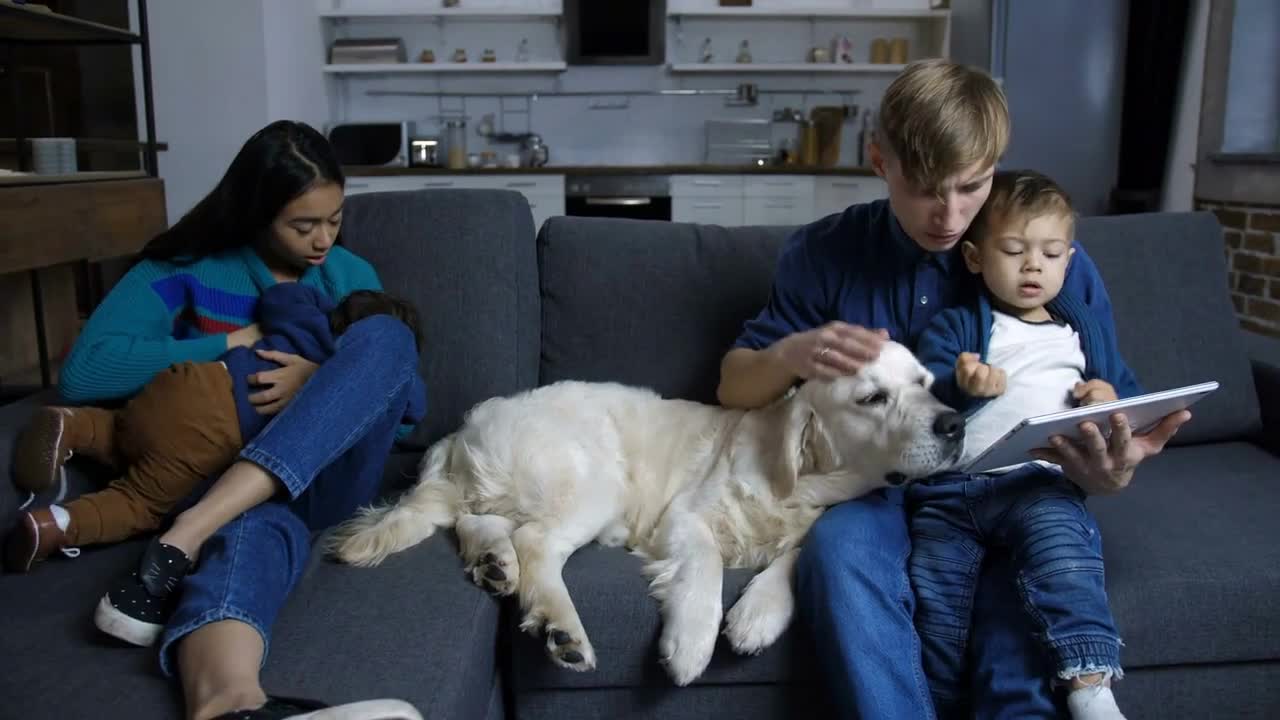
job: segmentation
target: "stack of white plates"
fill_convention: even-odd
[[[72,174],[77,172],[76,143],[75,138],[31,138],[33,169],[38,174],[51,175]]]

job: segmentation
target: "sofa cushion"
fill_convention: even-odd
[[[375,568],[359,568],[343,565],[314,554],[303,579],[284,607],[274,629],[271,656],[262,676],[264,684],[278,694],[322,698],[334,703],[379,697],[397,697],[411,702],[427,718],[486,718],[498,671],[499,603],[466,577],[451,533],[442,533],[416,547],[394,555]]]
[[[1242,438],[1260,427],[1259,408],[1246,349],[1230,299],[1221,229],[1212,213],[1188,214],[1145,214],[1081,219],[1076,234],[1099,267],[1114,306],[1121,351],[1146,390],[1152,391],[1211,380],[1219,381],[1220,389],[1194,406],[1192,421],[1179,431],[1175,445]]]
[[[52,558],[25,575],[0,574],[0,595],[3,599],[0,627],[4,650],[4,671],[0,673],[0,697],[4,698],[0,716],[16,718],[144,717],[149,718],[182,717],[182,706],[178,686],[161,676],[155,649],[143,649],[121,643],[99,632],[93,624],[94,607],[113,581],[137,563],[144,546],[141,540],[97,549],[85,549],[79,559]]]
[[[1109,598],[1125,643],[1121,661],[1129,667],[1280,659],[1280,614],[1273,602],[1280,592],[1280,458],[1246,442],[1172,448],[1142,464],[1131,487],[1115,496],[1095,498],[1088,502],[1101,527]]]
[[[346,200],[342,237],[344,245],[374,265],[386,290],[412,300],[419,312],[423,342],[421,370],[428,389],[428,414],[406,444],[420,449],[457,427],[465,410],[489,397],[514,393],[536,384],[539,335],[537,276],[531,211],[523,195],[509,191],[453,190],[424,190],[354,195]]]
[[[664,396],[714,403],[721,356],[738,336],[746,319],[755,315],[767,300],[778,253],[789,228],[727,228],[674,223],[588,218],[553,218],[544,225],[537,241],[543,329],[540,382],[544,384],[564,379],[620,382],[652,388]]]
[[[643,561],[621,549],[603,547],[593,543],[577,551],[567,562],[562,575],[597,656],[597,667],[593,672],[578,673],[557,668],[546,656],[544,643],[518,631],[519,612],[509,613],[506,627],[514,639],[512,687],[518,692],[548,688],[625,687],[655,684],[675,687],[659,663],[657,645],[661,628],[658,602],[648,595],[648,584],[641,572]],[[703,685],[783,682],[803,672],[801,641],[795,629],[785,632],[779,641],[756,657],[746,657],[735,654],[722,634],[719,638],[710,668],[694,684]],[[729,570],[725,575],[722,593],[725,610],[736,600],[754,573],[746,570]]]
[[[1280,484],[1280,459],[1248,443],[1172,448],[1143,465],[1132,487],[1117,496],[1090,500],[1102,530],[1109,596],[1125,645],[1121,659],[1127,667],[1138,667],[1280,659],[1280,619],[1270,599],[1280,596]],[[513,685],[518,692],[562,688],[599,688],[671,683],[659,665],[656,647],[661,628],[657,602],[649,596],[639,560],[621,550],[589,545],[571,557],[564,570],[566,584],[597,653],[597,670],[581,674],[558,669],[546,658],[542,643],[517,632],[514,612],[507,622],[513,637]],[[721,636],[711,665],[697,684],[713,685],[782,682],[804,677],[805,639],[794,625],[774,646],[755,658],[737,657]],[[726,574],[723,597],[728,609],[753,574],[737,569]]]
[[[419,546],[393,556],[377,568],[356,568],[333,563],[314,551],[306,571],[277,619],[263,676],[264,686],[272,693],[318,698],[333,703],[393,695],[411,702],[428,717],[502,718],[496,655],[500,605],[464,576],[452,533],[443,533]],[[93,607],[114,580],[135,566],[146,542],[140,539],[115,545],[83,548],[79,559],[51,558],[26,575],[0,574],[0,631],[8,659],[33,658],[32,662],[7,662],[0,676],[0,696],[6,699],[0,717],[181,717],[183,705],[177,682],[163,678],[154,649],[133,648],[104,635],[93,626]],[[397,453],[388,458],[386,485],[401,485],[416,465],[418,453]],[[72,496],[92,487],[98,473],[77,471]]]

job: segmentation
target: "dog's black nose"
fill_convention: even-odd
[[[949,412],[938,415],[935,419],[933,426],[933,430],[936,435],[949,439],[956,439],[963,435],[965,424],[964,417],[960,413],[952,412]]]

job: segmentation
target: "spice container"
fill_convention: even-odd
[[[447,165],[449,169],[462,169],[467,167],[467,156],[466,123],[463,119],[451,119],[446,121]]]

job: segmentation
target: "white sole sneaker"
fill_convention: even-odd
[[[423,716],[410,704],[401,700],[387,699],[381,699],[349,703],[322,709],[300,715],[291,716],[288,720],[423,720]]]
[[[94,622],[98,629],[109,635],[137,646],[148,647],[155,644],[163,630],[164,626],[139,620],[130,616],[113,606],[108,596],[104,596],[98,604],[94,614]]]

